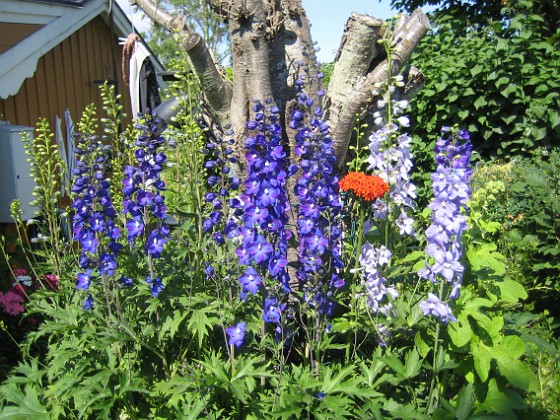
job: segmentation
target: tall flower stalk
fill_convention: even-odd
[[[164,287],[160,278],[156,276],[154,264],[155,260],[160,257],[170,234],[170,229],[165,223],[167,207],[162,193],[165,189],[165,184],[160,175],[168,158],[162,150],[165,144],[165,138],[160,135],[154,135],[158,127],[158,120],[147,114],[143,122],[137,124],[136,128],[140,133],[135,142],[136,147],[134,154],[137,164],[126,166],[124,170],[123,189],[123,212],[127,217],[126,225],[127,239],[132,249],[139,243],[144,249],[148,264],[148,275],[144,281],[149,285],[152,296],[157,297]],[[127,285],[131,283],[130,279],[124,277],[122,281]]]
[[[418,272],[419,278],[430,281],[430,291],[427,298],[420,302],[419,306],[425,316],[432,316],[438,321],[434,333],[434,341],[432,375],[428,397],[427,413],[431,414],[433,406],[439,401],[439,390],[437,386],[439,371],[437,361],[440,356],[440,338],[441,326],[456,321],[448,302],[459,298],[464,268],[462,262],[462,235],[467,227],[466,213],[468,210],[467,203],[472,192],[468,183],[472,170],[469,165],[472,148],[468,131],[456,128],[444,127],[442,131],[443,135],[436,143],[435,150],[437,167],[435,173],[431,175],[434,198],[428,206],[432,211],[431,224],[426,231],[427,243],[425,251],[428,257],[425,267]]]
[[[286,307],[290,290],[289,277],[286,267],[288,262],[287,258],[288,244],[291,234],[286,228],[290,205],[287,198],[286,186],[287,172],[287,158],[282,142],[282,128],[278,121],[279,109],[268,101],[264,104],[256,100],[253,106],[254,119],[248,122],[248,135],[245,142],[245,157],[247,164],[247,175],[243,183],[242,193],[232,202],[234,210],[233,217],[229,223],[228,236],[233,239],[237,245],[235,252],[242,270],[238,279],[241,290],[240,298],[245,301],[249,295],[261,294],[263,303],[262,316],[263,321],[272,325],[278,335],[282,336],[286,315],[283,311]]]
[[[410,137],[406,134],[401,133],[401,129],[409,126],[409,119],[402,114],[408,105],[408,101],[397,98],[397,89],[404,86],[402,76],[391,74],[391,28],[387,27],[384,38],[379,41],[385,49],[388,57],[386,82],[374,85],[375,93],[381,98],[377,102],[373,118],[378,129],[370,135],[365,154],[359,143],[356,147],[356,158],[349,165],[353,170],[341,182],[341,190],[351,192],[350,198],[345,194],[352,220],[359,219],[353,230],[355,239],[353,243],[355,267],[353,271],[359,273],[360,285],[353,285],[353,294],[365,303],[365,307],[370,314],[381,344],[386,344],[386,333],[382,331],[378,318],[381,314],[389,319],[397,314],[392,302],[398,297],[400,286],[394,282],[400,277],[391,276],[393,259],[403,257],[404,248],[402,244],[415,237],[414,222],[410,214],[415,210],[416,189],[410,178],[410,172],[413,166]],[[375,193],[367,194],[363,183],[372,190],[375,184],[385,186]],[[353,188],[346,188],[346,182],[352,182]],[[358,139],[362,132],[358,129]]]
[[[297,225],[298,259],[296,275],[302,296],[300,303],[302,312],[308,316],[310,323],[306,328],[309,346],[307,351],[312,364],[318,368],[319,354],[312,354],[319,351],[319,342],[327,326],[328,319],[333,315],[335,294],[345,283],[342,277],[343,262],[342,257],[342,231],[340,216],[342,205],[339,197],[338,178],[332,140],[329,126],[323,118],[323,109],[320,103],[325,93],[320,91],[312,96],[306,93],[304,77],[300,77],[296,82],[298,89],[297,104],[290,117],[289,126],[295,133],[295,158],[290,171],[298,176],[294,189],[297,202]]]
[[[435,148],[437,167],[435,173],[431,175],[434,198],[428,206],[432,211],[431,224],[426,231],[427,243],[425,251],[429,259],[424,268],[417,274],[422,278],[428,280],[433,284],[435,293],[429,293],[428,298],[420,303],[420,307],[425,315],[432,315],[440,322],[444,324],[456,320],[452,313],[447,301],[458,299],[464,270],[461,262],[462,254],[462,235],[467,227],[467,220],[465,214],[468,210],[467,203],[472,193],[468,182],[472,172],[469,163],[472,150],[469,132],[455,128],[444,127],[442,131],[444,136],[437,141]]]
[[[79,126],[80,134],[77,139],[77,145],[74,151],[78,157],[73,176],[72,194],[73,202],[71,206],[74,211],[72,221],[74,240],[80,244],[79,266],[83,271],[77,275],[77,288],[84,291],[89,291],[92,282],[98,275],[101,279],[107,308],[111,314],[111,294],[108,279],[114,275],[117,269],[117,255],[122,246],[118,241],[120,237],[120,229],[115,223],[117,214],[113,204],[106,166],[109,158],[109,150],[94,133],[96,125],[93,115],[96,110],[92,107],[88,107]],[[93,302],[93,296],[89,294],[84,303],[84,309],[91,309]]]

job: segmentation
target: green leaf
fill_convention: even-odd
[[[517,89],[518,91],[518,86],[514,84],[508,84],[500,93],[505,97],[507,98],[511,96],[509,95],[516,93]]]
[[[470,248],[467,252],[468,259],[474,271],[478,271],[484,269],[489,269],[493,271],[493,274],[502,275],[506,273],[506,266],[504,262],[504,256],[498,252],[496,252],[497,246],[492,243],[486,243],[476,247]]]
[[[43,420],[47,420],[50,418],[46,409],[40,403],[37,390],[32,386],[25,386],[25,393],[18,387],[14,384],[8,384],[9,385],[3,386],[0,390],[0,392],[6,401],[17,404],[17,407],[4,407],[0,413],[0,419],[20,420],[24,419]]]
[[[426,343],[422,337],[422,335],[419,330],[415,335],[414,341],[415,343],[416,348],[422,358],[426,357],[429,352],[432,348]]]
[[[500,89],[499,88],[503,85],[508,86],[510,85],[510,79],[507,77],[500,77],[495,83],[496,88]]]
[[[550,355],[555,357],[558,353],[557,349],[549,342],[542,338],[536,335],[526,333],[522,333],[518,336],[525,342],[530,342],[537,346],[538,349],[542,352],[546,352]]]
[[[477,340],[475,342],[474,339],[471,343],[471,352],[473,356],[474,367],[477,374],[482,382],[486,382],[490,371],[491,361],[493,357],[492,354],[492,349],[488,347],[482,342]]]
[[[527,391],[535,381],[534,376],[528,366],[518,359],[525,353],[525,343],[517,336],[505,336],[494,351],[494,357],[497,361],[499,372],[508,380],[510,384],[520,389]]]
[[[472,383],[468,383],[461,391],[458,395],[458,401],[457,401],[455,417],[458,420],[467,420],[470,416],[474,408],[474,389]]]
[[[504,123],[508,124],[508,125],[514,121],[518,118],[518,116],[514,114],[515,115],[505,115],[501,116],[502,121],[504,121]]]
[[[435,87],[437,92],[441,92],[445,91],[448,87],[448,85],[447,83],[439,82],[437,83],[435,83],[434,86]]]
[[[452,342],[455,346],[460,348],[468,344],[472,337],[473,332],[468,321],[467,313],[461,313],[458,317],[458,321],[454,323],[450,323],[448,327],[448,333]]]
[[[0,413],[0,419],[3,420],[49,420],[50,417],[46,411],[38,412],[34,410],[23,407],[5,407]]]
[[[333,368],[326,368],[324,372],[325,374],[321,388],[321,390],[327,394],[336,392],[345,391],[344,386],[341,387],[342,382],[349,376],[354,373],[354,365],[350,365],[343,368],[332,378]]]
[[[478,110],[484,106],[487,105],[487,102],[485,98],[483,97],[479,97],[474,101],[473,106],[474,106],[476,110]]]
[[[508,50],[509,46],[509,44],[508,40],[502,38],[498,38],[497,41],[496,49],[497,51],[504,50]]]
[[[481,64],[477,64],[469,70],[472,77],[476,77],[479,74],[484,70],[484,68]]]
[[[162,325],[158,335],[160,342],[169,331],[169,336],[172,340],[178,330],[181,324],[188,314],[188,312],[184,311],[176,310],[172,315],[167,317]]]
[[[522,409],[525,405],[522,398],[516,392],[509,390],[500,390],[496,381],[493,377],[489,382],[487,395],[483,403],[479,406],[477,411],[482,412],[505,414],[513,414],[513,409]]]
[[[202,347],[203,342],[204,338],[208,335],[208,332],[213,326],[212,320],[211,322],[206,313],[214,311],[212,307],[208,306],[208,307],[197,308],[192,310],[191,315],[187,323],[188,329],[192,332],[198,337],[198,341],[199,347]]]
[[[519,283],[511,279],[506,277],[500,281],[495,282],[495,284],[500,290],[500,298],[505,301],[509,303],[516,303],[520,300],[527,299],[528,295],[524,287]]]
[[[380,358],[383,361],[402,379],[406,378],[406,371],[404,366],[400,359],[393,353],[389,353],[389,354]]]
[[[519,389],[526,391],[531,389],[535,389],[534,384],[536,382],[533,374],[528,366],[519,360],[508,360],[502,359],[497,359],[498,371],[507,379],[510,384]]]
[[[420,361],[420,357],[418,352],[414,349],[413,349],[406,353],[405,358],[405,377],[408,379],[412,378],[418,375],[422,366],[422,362]]]

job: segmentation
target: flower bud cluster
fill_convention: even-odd
[[[328,315],[332,314],[334,304],[331,297],[335,290],[343,286],[344,281],[340,274],[343,267],[341,238],[342,232],[339,217],[342,205],[338,193],[339,178],[336,174],[336,160],[329,126],[323,119],[323,108],[315,104],[315,100],[303,91],[304,83],[300,83],[296,109],[292,111],[289,122],[289,128],[296,130],[295,139],[296,143],[295,150],[298,161],[294,163],[292,172],[301,171],[295,187],[295,193],[298,200],[297,229],[299,246],[298,251],[299,266],[297,272],[297,278],[301,282],[306,302],[317,308],[320,313]],[[322,96],[324,92],[318,92],[318,98]]]
[[[444,285],[448,289],[447,298],[453,300],[458,298],[461,285],[464,267],[461,263],[462,251],[462,235],[467,226],[467,221],[464,213],[468,210],[467,205],[471,192],[468,182],[472,172],[469,163],[472,150],[469,133],[465,130],[458,130],[454,128],[443,128],[444,134],[448,134],[447,138],[440,138],[435,145],[437,169],[431,177],[434,198],[428,206],[432,211],[431,224],[426,231],[427,243],[425,251],[430,258],[425,267],[419,271],[418,275],[434,284],[441,282],[439,297],[431,293],[428,299],[420,303],[420,307],[425,315],[433,315],[442,323],[456,320],[448,305],[443,299]]]
[[[117,214],[111,197],[110,184],[106,174],[106,165],[109,155],[109,151],[96,135],[83,135],[77,138],[77,145],[74,151],[78,158],[73,174],[72,194],[74,198],[71,206],[74,211],[72,222],[74,240],[80,244],[80,251],[79,266],[83,271],[77,275],[77,287],[82,290],[88,290],[96,272],[102,275],[111,276],[115,274],[117,267],[116,257],[122,247],[118,240],[121,234],[120,229],[115,223]]]
[[[126,166],[124,170],[123,189],[123,212],[127,217],[126,225],[127,233],[127,238],[131,246],[135,245],[135,241],[146,238],[145,249],[150,265],[150,273],[145,281],[150,285],[152,295],[157,297],[164,287],[161,279],[154,276],[152,268],[153,259],[159,258],[170,235],[170,228],[164,223],[167,207],[162,193],[165,189],[165,184],[161,177],[161,173],[167,160],[165,153],[161,150],[165,144],[165,138],[160,135],[154,135],[158,129],[158,120],[147,115],[144,122],[136,125],[140,133],[135,142],[136,147],[134,154],[137,164]],[[122,277],[123,284],[130,285],[132,280]],[[148,227],[155,222],[157,227],[148,232]]]

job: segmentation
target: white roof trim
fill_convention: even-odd
[[[32,77],[36,70],[39,58],[80,28],[99,15],[108,11],[108,0],[93,0],[85,4],[83,8],[78,8],[38,3],[30,3],[34,6],[30,9],[27,2],[2,0],[0,7],[0,12],[10,9],[13,13],[12,17],[19,15],[25,15],[31,19],[21,19],[17,23],[34,23],[28,20],[37,19],[37,16],[50,17],[48,24],[0,55],[0,98],[5,99],[17,93],[26,78]],[[131,23],[117,4],[112,2],[116,35],[127,35],[131,29]],[[159,72],[163,70],[157,59],[154,64]],[[15,3],[20,4],[17,13],[14,7]],[[3,17],[0,21],[6,21]]]
[[[26,78],[31,77],[36,70],[38,60],[50,50],[107,8],[104,0],[95,0],[82,9],[73,9],[67,8],[65,14],[53,20],[47,25],[34,33],[3,53],[0,57],[0,98],[4,99],[17,93]]]
[[[60,5],[52,4],[31,3],[26,1],[2,0],[0,3],[0,22],[13,23],[36,24],[45,24],[65,14],[68,8]]]

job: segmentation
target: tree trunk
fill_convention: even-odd
[[[300,0],[208,0],[209,6],[229,24],[232,47],[233,85],[226,79],[224,72],[219,69],[201,36],[187,27],[181,19],[157,7],[153,0],[133,0],[154,22],[181,36],[194,72],[198,78],[218,128],[229,125],[233,128],[238,152],[241,156],[247,121],[250,117],[252,101],[273,99],[283,114],[287,141],[293,137],[286,123],[295,104],[294,99],[296,91],[294,84],[299,69],[306,68],[309,83],[306,90],[311,93],[319,91],[321,82],[315,76],[318,72],[318,64],[314,52],[309,22]],[[335,61],[332,75],[323,106],[331,131],[339,167],[343,167],[358,113],[372,108],[379,96],[376,86],[387,80],[389,60],[377,41],[385,35],[386,28],[383,21],[366,15],[353,14],[348,20]],[[392,33],[391,75],[400,73],[415,47],[428,30],[429,22],[425,14],[419,9],[408,16],[400,14]],[[422,79],[416,76],[410,83]],[[416,88],[412,87],[407,91],[414,92]]]

